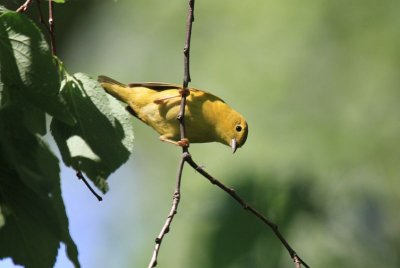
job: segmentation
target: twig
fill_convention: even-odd
[[[41,12],[40,0],[36,0],[39,16],[39,20],[44,26],[49,33],[50,37],[50,42],[51,50],[53,55],[56,55],[56,47],[55,32],[54,19],[53,12],[54,4],[53,0],[49,0],[49,13],[48,26],[44,21],[42,11]],[[16,12],[24,13],[33,2],[33,0],[27,0],[24,4],[19,7],[16,11]]]
[[[187,24],[186,22],[187,27],[185,43],[184,50],[184,71],[183,88],[186,89],[188,85],[191,80],[190,71],[190,47],[191,41],[192,25],[194,21],[194,7],[195,1],[193,0],[189,0],[189,7],[187,19]]]
[[[183,169],[184,161],[185,163],[185,158],[182,158],[179,166],[175,189],[173,197],[173,200],[171,209],[168,215],[165,223],[161,230],[159,235],[158,236],[155,240],[155,246],[151,260],[147,268],[151,268],[156,267],[157,263],[157,258],[162,241],[165,235],[169,232],[171,223],[172,222],[175,215],[176,215],[180,200],[180,188]]]
[[[54,2],[51,0],[49,0],[49,14],[48,25],[46,22],[43,17],[43,15],[41,7],[40,0],[36,0],[37,7],[39,15],[39,21],[45,28],[49,34],[50,38],[50,42],[51,50],[53,55],[56,55],[56,46],[55,35],[54,30],[55,32],[54,25],[53,10]]]
[[[154,268],[157,264],[157,258],[163,238],[169,232],[172,221],[177,212],[180,199],[180,186],[182,177],[182,173],[185,162],[187,162],[194,170],[198,172],[210,181],[211,183],[216,185],[231,196],[233,198],[245,209],[251,213],[268,226],[269,226],[284,246],[293,260],[296,268],[301,268],[302,263],[306,268],[310,268],[297,254],[284,237],[279,230],[277,225],[264,216],[254,208],[245,202],[243,198],[238,195],[235,190],[225,185],[205,171],[203,168],[195,163],[188,150],[189,145],[188,141],[182,148],[182,158],[179,166],[172,206],[165,223],[161,230],[161,231],[155,242],[156,243],[150,263],[148,268]],[[194,20],[194,0],[189,0],[189,7],[187,21],[186,36],[184,50],[184,71],[183,88],[181,92],[182,98],[181,96],[180,110],[177,118],[180,126],[180,134],[181,142],[186,140],[185,121],[184,119],[186,103],[186,97],[188,93],[188,85],[191,80],[189,67],[190,57],[190,45],[192,28],[192,24]]]
[[[21,13],[25,12],[30,4],[32,4],[32,1],[34,0],[28,0],[16,10],[16,12],[20,12]]]
[[[180,133],[181,141],[186,141],[185,121],[184,119],[186,103],[186,97],[188,93],[188,89],[187,88],[190,81],[189,66],[190,43],[191,37],[192,28],[192,24],[194,20],[193,11],[194,13],[194,0],[189,0],[189,5],[186,28],[186,36],[184,50],[184,69],[183,88],[181,92],[181,96],[180,110],[177,119],[179,121],[180,129]],[[179,166],[172,206],[165,223],[161,230],[159,235],[155,241],[155,246],[152,257],[149,264],[148,268],[154,268],[157,264],[157,258],[163,238],[164,238],[165,234],[169,232],[172,221],[177,211],[180,199],[180,188],[184,164],[187,160],[187,158],[191,158],[188,150],[189,144],[187,141],[182,148],[182,158]]]
[[[301,260],[300,259],[296,254],[293,258],[293,260],[295,264],[295,268],[301,268],[301,266],[302,262],[307,268],[306,264],[304,264],[305,263]]]
[[[49,27],[50,37],[51,43],[51,50],[53,55],[56,55],[56,46],[54,25],[53,12],[54,2],[51,0],[49,0],[49,21],[48,19]]]
[[[191,81],[190,72],[190,47],[191,41],[192,25],[194,21],[194,0],[189,0],[189,4],[187,20],[186,25],[186,35],[184,49],[183,51],[184,55],[184,67],[183,84],[182,95],[181,99],[180,110],[177,118],[180,124],[180,136],[182,142],[186,139],[186,130],[184,116],[185,118],[186,97],[189,92],[187,88],[190,81]],[[184,156],[188,152],[188,142],[186,146],[182,146],[182,152]]]
[[[293,260],[297,268],[301,268],[300,264],[304,264],[304,267],[309,268],[309,266],[299,257],[295,251],[289,244],[279,230],[277,225],[271,221],[250,205],[246,202],[245,202],[243,198],[237,194],[235,190],[229,187],[228,187],[205,171],[203,168],[196,164],[190,155],[186,159],[186,161],[194,170],[198,172],[206,178],[213,184],[216,185],[231,196],[233,198],[240,204],[241,204],[244,209],[248,211],[254,215],[260,220],[270,227],[274,233],[278,238],[284,246]]]
[[[91,192],[98,200],[98,201],[102,201],[102,197],[95,192],[94,190],[87,181],[80,170],[78,170],[77,172],[76,170],[76,175],[78,178],[78,179],[82,180],[87,187]]]

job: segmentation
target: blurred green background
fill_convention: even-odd
[[[400,182],[399,178],[400,140],[400,2],[393,0],[374,1],[370,0],[336,1],[321,0],[289,1],[256,0],[252,1],[197,1],[195,8],[195,22],[193,26],[191,61],[192,86],[209,90],[222,98],[246,117],[250,128],[247,144],[233,156],[227,147],[217,144],[192,145],[190,149],[195,161],[220,180],[236,189],[244,198],[278,224],[291,244],[311,267],[400,267]],[[109,179],[111,190],[99,204],[75,177],[73,171],[64,168],[62,176],[63,190],[73,238],[78,246],[82,267],[147,267],[157,235],[170,209],[180,150],[158,141],[158,134],[133,118],[136,140],[135,149],[128,163]],[[181,83],[183,75],[183,50],[187,9],[187,0],[97,1],[70,0],[65,5],[57,5],[55,11],[57,44],[60,56],[70,73],[84,72],[94,76],[105,74],[123,82],[158,81]],[[223,192],[186,166],[184,173],[181,204],[170,233],[165,237],[159,257],[159,267],[293,267],[291,259],[271,231],[246,212]],[[56,267],[71,267],[61,249]],[[10,5],[23,1],[10,1]]]

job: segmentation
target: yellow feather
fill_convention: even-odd
[[[134,115],[158,132],[161,140],[173,142],[175,143],[180,140],[179,124],[176,118],[179,112],[181,96],[180,94],[181,86],[173,84],[149,82],[150,83],[134,83],[126,85],[105,76],[99,76],[98,79],[101,85],[107,92],[128,105]],[[234,151],[239,147],[243,146],[247,138],[248,130],[248,126],[243,116],[226,104],[223,100],[212,94],[198,89],[190,88],[185,109],[185,117],[186,135],[190,143],[219,142],[231,146]]]

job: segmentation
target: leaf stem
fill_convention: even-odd
[[[98,201],[102,201],[102,197],[96,193],[89,183],[87,182],[86,178],[85,178],[80,170],[78,170],[77,172],[76,170],[76,175],[78,178],[78,179],[82,180],[87,187],[91,192],[97,199]]]

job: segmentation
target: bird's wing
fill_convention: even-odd
[[[98,78],[98,82],[103,83],[119,85],[119,86],[126,87],[126,85],[107,76],[101,75],[99,75]]]
[[[157,91],[161,91],[171,89],[180,89],[183,87],[180,85],[168,83],[158,82],[141,82],[139,83],[129,83],[128,86],[131,87],[143,87],[152,89]]]
[[[140,83],[132,83],[128,84],[128,87],[143,87],[151,89],[157,91],[162,91],[172,89],[182,89],[182,85],[160,82],[144,82]],[[208,92],[199,89],[193,88],[189,88],[189,90],[193,93],[195,98],[199,97],[211,100],[219,100],[223,102],[225,102],[223,100],[216,96]],[[180,95],[174,95],[172,96],[168,96],[166,97],[167,99],[176,97],[180,97]]]

